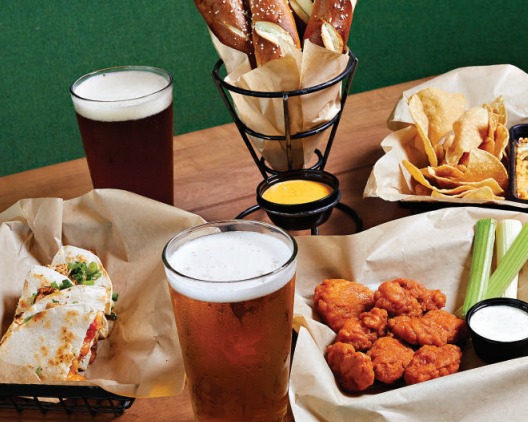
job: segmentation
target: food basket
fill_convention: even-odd
[[[132,406],[134,398],[116,395],[96,386],[41,385],[37,384],[10,384],[0,383],[0,409],[12,409],[20,413],[26,410],[39,410],[43,413],[50,411],[60,411],[69,414],[82,412],[91,414],[93,416],[104,413],[110,413],[118,416],[123,414],[125,410]]]

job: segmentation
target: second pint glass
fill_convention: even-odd
[[[168,279],[182,352],[196,419],[200,421],[267,421],[282,421],[287,413],[288,401],[288,389],[297,247],[294,239],[281,229],[265,223],[242,220],[207,223],[187,230],[174,237],[163,250],[163,259]]]
[[[169,204],[173,204],[173,116],[172,104],[173,80],[169,73],[161,69],[145,66],[128,66],[104,69],[90,73],[78,79],[72,86],[70,90],[94,188],[114,188],[127,190]]]

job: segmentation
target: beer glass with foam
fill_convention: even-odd
[[[183,231],[168,242],[162,255],[170,290],[184,363],[196,419],[200,421],[264,421],[268,422],[284,420],[288,406],[288,389],[297,247],[294,239],[281,229],[266,223],[244,220],[208,223]]]
[[[128,66],[103,69],[83,76],[73,83],[70,90],[94,188],[114,188],[127,190],[169,204],[173,204],[173,115],[172,104],[173,78],[166,70],[146,66]]]

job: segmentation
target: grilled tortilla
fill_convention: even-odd
[[[77,305],[81,304],[97,312],[101,312],[104,314],[106,306],[106,289],[102,286],[74,285],[73,286],[62,290],[55,290],[39,299],[24,312],[16,316],[13,323],[19,325],[23,324],[28,318],[45,310],[51,308],[58,306],[71,305]],[[108,331],[108,322],[104,317],[98,334],[100,338],[106,338]]]
[[[97,278],[90,280],[84,280],[84,283],[103,286],[106,290],[107,294],[105,314],[110,315],[113,303],[112,298],[113,291],[112,284],[107,272],[103,266],[101,261],[97,255],[87,250],[69,245],[61,247],[52,260],[51,266],[58,270],[62,266],[70,264],[73,265],[81,263],[88,266],[93,265],[97,267],[98,274]],[[79,279],[75,279],[76,275],[71,272],[70,271],[69,278],[77,284],[80,284]]]
[[[102,311],[98,312],[82,304],[72,305],[54,306],[24,319],[21,324],[13,323],[0,342],[0,362],[4,362],[25,367],[34,371],[41,381],[56,381],[83,380],[84,376],[79,371],[79,366],[85,361],[98,334],[104,315]]]

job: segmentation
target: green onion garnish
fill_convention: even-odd
[[[68,279],[64,279],[60,288],[62,290],[71,287],[75,285]]]
[[[102,274],[99,269],[97,262],[91,262],[87,265],[86,263],[82,262],[76,262],[74,263],[68,263],[68,268],[70,271],[70,277],[78,284],[93,285],[95,280],[99,278]]]
[[[520,232],[506,253],[489,279],[489,283],[485,298],[499,297],[503,295],[514,278],[522,268],[528,259],[528,225],[524,224]]]
[[[33,315],[32,315],[28,317],[27,317],[23,320],[23,324],[24,324],[31,320],[36,314],[35,314]]]
[[[496,220],[489,218],[477,220],[475,231],[471,267],[468,284],[466,292],[464,304],[462,308],[462,316],[464,316],[473,305],[485,297],[488,287],[490,276],[493,254],[495,238],[495,234]]]

